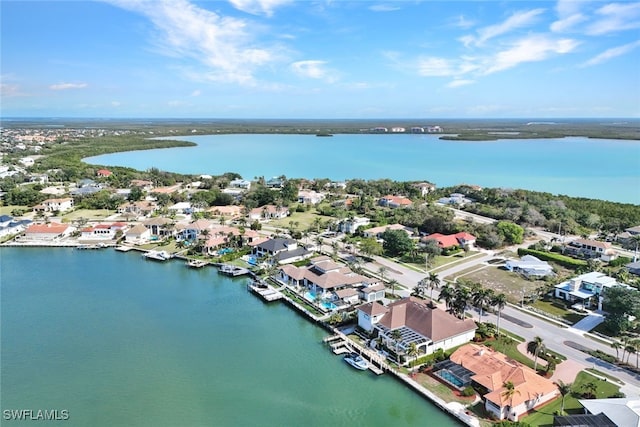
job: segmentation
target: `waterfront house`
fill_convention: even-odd
[[[265,186],[268,188],[275,189],[279,189],[283,187],[285,182],[284,180],[278,177],[273,177],[265,182]]]
[[[624,286],[628,288],[634,289],[628,286],[618,283],[615,278],[611,277],[599,272],[590,272],[578,276],[555,286],[554,295],[555,297],[573,304],[578,308],[597,309],[602,311],[602,306],[603,296],[607,289],[616,286]]]
[[[312,302],[319,300],[332,304],[332,308],[343,308],[360,302],[360,289],[379,285],[379,281],[356,273],[346,266],[335,262],[328,256],[319,256],[311,259],[308,267],[298,267],[291,265],[285,265],[279,268],[278,280],[286,284],[303,289],[305,298]]]
[[[339,223],[339,229],[341,232],[351,234],[356,232],[359,227],[368,226],[370,223],[370,219],[366,217],[351,217],[353,218],[348,218],[344,220]]]
[[[378,239],[379,239],[384,232],[388,230],[401,230],[406,232],[409,236],[413,236],[413,229],[397,223],[396,224],[386,225],[372,228],[368,229],[363,232],[364,237],[368,238],[372,237]]]
[[[521,416],[552,401],[560,395],[557,386],[550,380],[539,375],[532,369],[519,363],[496,351],[483,345],[468,344],[459,348],[451,354],[449,360],[437,364],[434,369],[434,373],[459,389],[471,385],[482,394],[485,405],[485,409],[499,420],[506,419],[517,422]],[[514,393],[507,393],[506,383],[512,383],[514,387]]]
[[[52,222],[51,223],[39,224],[32,224],[27,227],[23,239],[31,241],[49,241],[58,240],[68,236],[73,232],[74,228],[67,224],[63,224]]]
[[[379,199],[378,205],[392,208],[407,207],[411,206],[414,203],[408,198],[403,196],[387,195]]]
[[[125,234],[125,240],[127,243],[138,244],[143,244],[148,242],[151,238],[151,234],[150,230],[143,225],[139,224],[128,230]]]
[[[507,260],[504,267],[509,271],[519,273],[526,277],[531,277],[538,278],[553,275],[553,267],[548,262],[539,260],[539,259],[531,255],[526,255],[517,260]]]
[[[163,217],[155,217],[143,222],[143,224],[146,228],[150,230],[150,237],[152,240],[172,235],[173,229],[173,224],[171,220],[167,218]]]
[[[567,254],[583,258],[592,258],[599,259],[604,262],[608,262],[617,257],[617,253],[611,248],[611,243],[588,239],[579,239],[570,242],[563,247],[564,253]]]
[[[73,198],[55,198],[53,199],[48,199],[37,205],[33,207],[34,212],[53,212],[57,211],[60,212],[64,212],[69,210],[73,208],[74,204]]]
[[[6,215],[0,215],[0,227],[5,227],[7,226],[12,222],[14,218],[12,216]]]
[[[253,246],[252,253],[259,258],[266,257],[271,257],[275,262],[284,264],[299,261],[308,258],[313,254],[304,247],[299,247],[297,241],[292,239],[278,238],[273,238]]]
[[[382,283],[376,283],[369,286],[365,286],[359,289],[359,296],[362,301],[367,302],[381,301],[385,298],[386,286]]]
[[[471,341],[474,337],[477,328],[475,322],[469,318],[462,320],[441,309],[431,307],[427,301],[413,297],[407,297],[392,303],[385,307],[377,302],[367,303],[358,307],[358,325],[374,336],[381,337],[388,347],[397,349],[399,353],[405,353],[410,348],[411,344],[415,344],[420,354],[430,354],[439,349],[446,350]],[[393,337],[398,330],[401,337],[397,342]]]
[[[111,240],[115,238],[118,231],[122,231],[126,228],[126,224],[121,222],[109,224],[105,223],[97,224],[93,226],[86,227],[81,230],[80,240]]]
[[[106,178],[110,177],[113,173],[107,169],[100,169],[96,171],[96,176]]]
[[[421,243],[425,243],[429,240],[435,240],[440,248],[444,250],[448,250],[455,249],[456,247],[472,249],[476,241],[476,237],[467,232],[459,232],[459,233],[448,235],[437,233],[430,234],[421,238]]]
[[[33,222],[28,219],[20,219],[18,220],[13,220],[0,227],[0,238],[4,238],[8,236],[16,235],[25,231],[28,226]]]
[[[203,245],[203,252],[204,252],[211,256],[220,255],[220,250],[225,249],[232,249],[236,247],[241,247],[246,244],[250,244],[255,238],[259,237],[259,233],[253,230],[248,230],[246,229],[242,231],[237,227],[218,225],[214,225],[209,229],[209,233]]]
[[[204,219],[200,219],[189,223],[179,223],[175,225],[176,233],[176,241],[183,241],[192,242],[200,238],[205,238],[211,234],[211,230],[214,226],[214,222]]]

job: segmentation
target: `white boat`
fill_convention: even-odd
[[[170,254],[166,251],[155,251],[151,250],[142,255],[146,258],[159,261],[163,261],[167,260],[171,258],[171,254]]]
[[[366,370],[370,367],[368,363],[362,356],[355,352],[351,352],[344,357],[344,361],[346,362],[355,368],[361,370]]]
[[[204,267],[208,263],[205,261],[194,259],[190,259],[192,260],[187,261],[186,265],[189,267],[194,268],[199,268]]]

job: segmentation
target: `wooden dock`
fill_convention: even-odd
[[[118,246],[114,248],[116,249],[114,250],[122,252],[127,252],[135,248],[131,247],[132,246]]]
[[[245,268],[227,264],[223,264],[219,266],[219,273],[234,277],[250,274],[250,270]]]
[[[259,295],[264,301],[269,302],[275,301],[284,298],[284,294],[272,287],[272,286],[265,283],[257,282],[253,282],[247,285],[248,289],[255,294]]]

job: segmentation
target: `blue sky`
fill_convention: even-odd
[[[148,0],[64,1],[1,1],[1,99],[1,116],[52,117],[299,118],[465,118],[640,117],[640,2],[620,1],[348,1],[232,0],[228,1]]]

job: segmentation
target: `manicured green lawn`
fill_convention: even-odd
[[[576,323],[581,320],[586,316],[569,310],[565,308],[562,304],[559,304],[553,301],[548,301],[538,300],[531,304],[533,307],[557,317],[561,318],[568,321],[572,324]]]
[[[598,399],[609,398],[619,391],[619,386],[607,381],[601,380],[584,371],[579,373],[572,387],[572,392],[565,397],[564,409],[567,414],[576,414],[583,413],[582,405],[577,400],[582,399],[581,394],[584,392],[583,385],[593,381],[597,386],[596,396]],[[520,420],[533,426],[551,426],[553,423],[553,417],[555,413],[560,411],[563,399],[559,398],[554,401],[535,411],[530,415]]]
[[[31,210],[32,209],[27,206],[18,206],[12,205],[14,206],[0,206],[0,215],[11,215],[11,212],[16,209],[20,209],[26,211],[26,212],[30,212]]]
[[[268,222],[268,226],[286,229],[292,228],[291,222],[294,221],[294,226],[293,227],[295,231],[305,231],[313,227],[313,222],[315,218],[320,218],[323,222],[332,219],[332,218],[326,216],[322,216],[316,213],[315,209],[311,208],[309,211],[299,212],[292,211],[290,216],[282,219],[274,220]],[[299,224],[295,226],[295,222]]]

